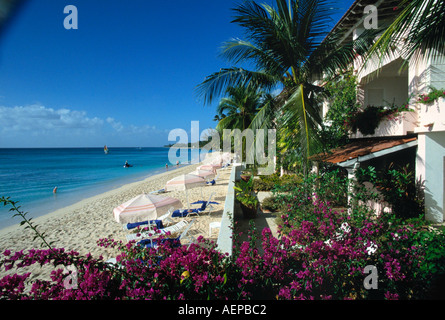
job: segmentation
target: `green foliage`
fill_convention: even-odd
[[[414,111],[410,109],[408,104],[403,104],[402,106],[398,106],[394,105],[388,106],[367,106],[366,108],[358,110],[348,115],[345,122],[345,127],[355,133],[359,130],[362,134],[367,135],[371,135],[375,133],[375,130],[383,120],[390,120],[396,118],[401,112],[408,111]]]
[[[372,65],[376,64],[375,57],[379,58],[379,64],[382,65],[384,60],[393,54],[395,50],[404,58],[404,64],[414,61],[416,64],[419,60],[438,59],[436,52],[445,52],[445,44],[443,34],[445,22],[445,7],[442,1],[430,0],[401,0],[394,9],[394,17],[389,26],[386,26],[381,35],[375,42],[368,52],[365,61],[371,60]]]
[[[359,107],[357,103],[357,80],[352,71],[348,71],[340,76],[328,81],[324,87],[329,97],[328,101],[329,107],[324,120],[330,125],[323,126],[322,131],[323,140],[326,148],[331,149],[342,145],[348,142],[348,131],[344,124],[345,119],[351,114],[357,111]]]
[[[359,130],[362,134],[367,135],[371,135],[375,133],[375,130],[378,126],[381,120],[380,114],[383,109],[381,107],[369,106],[362,111],[356,113],[354,118],[351,119],[352,124],[351,125],[351,129],[355,134]]]
[[[408,167],[410,166],[406,166],[399,169],[389,169],[386,173],[377,183],[379,191],[383,194],[384,198],[392,207],[392,209],[396,216],[402,218],[415,218],[424,215],[423,190],[423,186],[415,180],[415,172]]]
[[[377,201],[380,193],[385,201],[391,206],[392,211],[396,217],[406,219],[413,218],[417,218],[424,215],[423,185],[420,181],[416,181],[415,172],[407,165],[400,168],[393,168],[392,164],[388,169],[377,172],[375,168],[371,166],[367,168],[360,168],[356,174],[358,182],[355,186],[354,196],[356,200],[366,201],[372,199]],[[363,184],[366,180],[371,183],[376,187],[376,192],[364,189]]]
[[[21,206],[18,205],[18,201],[11,201],[10,197],[6,197],[2,196],[0,199],[0,203],[3,203],[4,206],[10,205],[12,207],[8,210],[11,212],[16,212],[11,217],[20,217],[21,219],[20,226],[25,225],[25,229],[30,229],[34,232],[34,236],[33,240],[40,239],[41,241],[41,245],[46,247],[50,249],[52,248],[52,243],[47,242],[45,238],[45,232],[41,233],[38,229],[38,226],[33,223],[32,218],[27,217],[28,213],[20,210]]]
[[[292,189],[298,184],[302,182],[302,178],[298,175],[293,175],[285,174],[281,176],[277,173],[273,173],[275,174],[269,175],[260,176],[259,179],[255,179],[253,185],[254,190],[259,191],[269,191],[273,190],[276,186],[280,186],[280,191],[287,191]]]
[[[346,173],[337,168],[322,168],[319,175],[314,174],[310,174],[303,178],[298,176],[293,176],[296,183],[292,183],[277,185],[273,190],[277,195],[284,192],[291,192],[293,200],[289,200],[292,202],[297,201],[303,203],[305,202],[306,197],[310,196],[315,193],[318,199],[327,202],[336,207],[343,207],[347,206],[348,179]]]
[[[283,211],[283,210],[286,206],[280,199],[274,196],[269,196],[271,197],[266,197],[262,202],[261,204],[262,208],[272,212],[276,212]]]
[[[430,92],[426,94],[421,94],[418,99],[419,102],[424,104],[428,104],[432,103],[438,99],[442,97],[445,97],[445,89],[437,89],[433,87],[431,87],[430,90]]]
[[[253,185],[254,177],[255,176],[251,175],[248,181],[240,180],[235,182],[235,187],[234,185],[236,199],[241,203],[245,205],[246,207],[255,208],[258,206],[259,202],[255,192],[254,193]]]

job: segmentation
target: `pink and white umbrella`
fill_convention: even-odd
[[[190,204],[188,200],[188,189],[191,189],[197,187],[201,187],[206,185],[206,180],[203,178],[199,176],[192,174],[183,174],[181,175],[176,177],[168,181],[167,182],[165,186],[165,191],[184,190],[186,191],[186,195],[188,204],[188,209],[190,208]]]
[[[183,206],[180,200],[174,198],[151,194],[141,194],[113,209],[114,217],[116,221],[122,224],[147,221],[148,220],[154,220],[159,216],[164,214],[172,207],[175,209],[179,209]]]
[[[199,170],[206,170],[211,171],[215,173],[216,173],[216,169],[221,168],[221,165],[213,164],[206,164],[202,165],[196,168]]]
[[[215,177],[215,173],[213,171],[209,170],[204,170],[198,169],[192,172],[191,173],[191,174],[199,176],[205,179],[211,179]]]
[[[220,164],[221,162],[224,164],[228,163],[230,162],[232,157],[231,153],[227,152],[213,152],[211,153],[207,153],[205,158],[203,162],[205,164]]]

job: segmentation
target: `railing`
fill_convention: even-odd
[[[233,241],[233,224],[235,212],[235,191],[234,189],[235,181],[239,181],[243,165],[234,163],[232,166],[224,208],[223,215],[222,214],[221,224],[217,241],[217,246],[220,251],[232,255]]]

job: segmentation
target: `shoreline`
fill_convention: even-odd
[[[84,256],[89,253],[95,258],[102,257],[104,261],[117,256],[121,252],[113,248],[104,248],[97,245],[99,239],[111,239],[126,244],[128,231],[124,230],[122,225],[115,220],[113,214],[113,209],[121,204],[142,193],[147,193],[164,188],[167,181],[181,174],[187,174],[195,170],[199,163],[181,167],[148,177],[141,181],[133,182],[112,190],[85,199],[74,204],[35,218],[32,221],[40,233],[44,233],[47,242],[52,243],[54,248],[64,248],[66,252],[73,250]],[[230,167],[218,171],[218,178],[215,185],[199,187],[187,190],[189,203],[199,200],[208,200],[212,193],[212,201],[216,201],[210,214],[206,212],[199,215],[195,221],[189,232],[194,237],[202,236],[216,242],[220,230],[215,228],[209,236],[209,224],[216,221],[220,221],[222,217],[230,172]],[[0,230],[0,255],[6,250],[14,252],[23,250],[25,252],[32,249],[42,249],[40,239],[34,240],[34,232],[24,226],[14,225]],[[13,269],[7,272],[0,270],[0,278],[6,274],[27,272],[31,272],[32,278],[47,279],[54,267],[48,266],[34,265],[18,270]],[[186,191],[171,191],[161,194],[178,199],[182,202],[183,208],[187,208]],[[178,222],[183,218],[173,218]],[[191,204],[191,208],[200,206]]]
[[[94,258],[106,261],[117,256],[122,253],[116,248],[103,248],[96,243],[101,239],[108,239],[127,244],[128,230],[124,230],[123,225],[114,220],[113,209],[125,202],[143,193],[147,193],[164,188],[167,181],[181,174],[188,174],[195,170],[201,163],[185,164],[145,178],[145,179],[129,183],[117,188],[84,199],[73,204],[37,217],[32,220],[39,233],[44,234],[45,239],[54,248],[64,248],[65,252],[72,251],[78,252],[82,256],[89,254]],[[205,212],[191,218],[196,218],[194,223],[189,230],[189,234],[196,238],[201,236],[216,243],[219,233],[219,229],[210,230],[210,223],[221,221],[224,209],[231,167],[219,169],[215,185],[205,185],[184,191],[171,191],[161,194],[162,195],[180,200],[183,208],[187,208],[187,198],[190,203],[200,200],[206,201],[210,199],[218,204],[212,204],[211,212]],[[44,249],[39,238],[34,239],[34,231],[22,225],[17,224],[0,229],[0,255],[7,249],[13,253],[20,251],[26,252],[33,249]],[[6,275],[17,273],[22,274],[26,272],[31,273],[30,280],[50,280],[50,276],[55,267],[51,265],[32,265],[24,268],[5,271],[0,268],[0,279]],[[173,218],[175,224],[184,218]],[[190,208],[195,208],[201,205],[191,205]],[[189,220],[189,216],[183,219]]]
[[[190,164],[185,164],[178,168],[172,168],[164,172],[151,174],[144,174],[135,181],[129,182],[122,185],[118,187],[105,191],[99,193],[89,197],[76,201],[70,205],[64,206],[60,208],[47,213],[32,217],[32,221],[38,224],[44,222],[49,219],[58,217],[69,211],[78,210],[92,202],[102,199],[102,198],[111,196],[117,193],[125,191],[130,188],[135,187],[142,183],[150,183],[151,178],[160,177],[181,169],[191,166]],[[21,227],[19,223],[14,223],[13,225],[2,227],[0,227],[0,238],[4,236],[8,233],[16,231],[17,229]],[[160,188],[155,190],[162,189]]]

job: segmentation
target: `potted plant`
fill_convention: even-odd
[[[250,178],[254,176],[254,170],[253,168],[249,170],[246,170],[242,171],[240,178],[245,181],[247,182]]]
[[[254,192],[253,185],[254,178],[253,174],[248,181],[242,180],[235,182],[235,187],[234,185],[236,199],[240,204],[243,214],[245,218],[252,218],[256,217],[259,203],[256,193]]]

